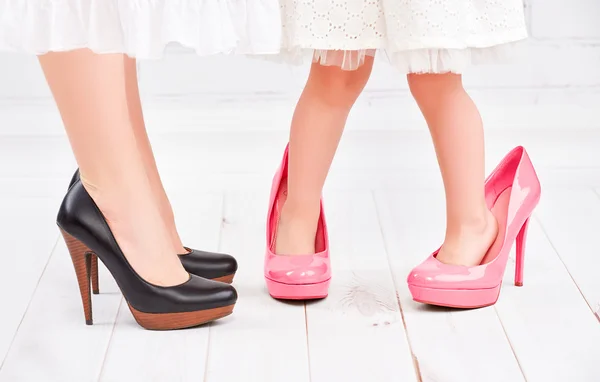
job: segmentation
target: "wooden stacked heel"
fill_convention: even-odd
[[[74,266],[83,305],[86,324],[91,325],[93,324],[92,313],[91,292],[90,288],[91,284],[92,254],[96,259],[96,265],[97,263],[97,256],[90,251],[88,247],[61,229],[61,233],[64,239],[71,257]],[[97,269],[96,271],[96,286],[97,284]]]
[[[98,258],[96,254],[92,253],[91,256],[91,274],[92,290],[93,294],[99,294],[99,286],[98,265]]]
[[[146,329],[153,330],[171,330],[180,329],[198,326],[230,315],[233,311],[234,305],[211,309],[193,312],[163,313],[145,313],[137,310],[128,303],[128,306],[136,321],[139,325]]]

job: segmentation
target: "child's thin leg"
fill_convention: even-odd
[[[446,196],[447,224],[445,241],[437,257],[441,261],[448,264],[475,265],[479,264],[496,237],[498,228],[496,220],[486,206],[484,191],[485,174],[484,161],[484,138],[482,121],[476,106],[463,88],[461,75],[452,74],[428,74],[418,75],[408,75],[410,89],[428,124],[435,148],[444,183]]]
[[[354,71],[345,71],[336,66],[324,66],[317,64],[312,65],[308,81],[296,108],[291,127],[289,157],[288,194],[281,214],[276,243],[276,253],[290,255],[315,253],[315,238],[320,210],[320,200],[323,186],[344,128],[350,110],[369,79],[373,63],[373,57],[367,57],[364,65]]]
[[[49,53],[40,57],[40,62],[60,112],[81,172],[82,183],[102,212],[123,252],[135,270],[146,280],[152,283],[165,286],[176,285],[186,281],[189,277],[172,247],[169,235],[153,196],[131,124],[125,89],[125,56],[120,54],[97,55],[86,49],[67,52]]]
[[[131,58],[125,57],[125,69],[126,95],[130,118],[140,154],[143,161],[145,170],[162,217],[167,227],[171,240],[173,249],[173,253],[182,254],[188,252],[184,248],[176,228],[173,211],[159,175],[155,159],[147,133],[144,120],[138,85],[136,60]]]

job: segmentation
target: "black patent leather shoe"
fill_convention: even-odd
[[[92,314],[90,285],[92,262],[92,256],[102,261],[115,279],[121,290],[136,321],[145,329],[164,330],[176,329],[197,326],[224,317],[232,313],[238,295],[231,285],[203,278],[190,274],[187,281],[177,286],[165,287],[154,285],[144,280],[132,267],[122,252],[101,212],[80,182],[75,182],[69,189],[60,208],[57,218],[57,223],[65,240],[74,265],[84,308],[86,323],[92,325]]]
[[[238,267],[237,262],[234,257],[226,254],[217,253],[198,250],[185,247],[189,253],[178,255],[184,267],[189,273],[205,278],[228,283],[232,283],[234,277]],[[99,289],[97,275],[97,263],[96,259],[92,258],[92,285],[94,294],[99,294]],[[80,175],[79,170],[76,170],[69,185],[69,189],[75,183],[80,181]]]

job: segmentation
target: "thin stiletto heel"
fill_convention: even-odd
[[[93,294],[99,294],[99,288],[98,267],[98,256],[92,253],[91,256],[91,276],[92,290]]]
[[[524,223],[519,232],[516,239],[516,255],[515,278],[515,286],[523,286],[523,278],[524,258],[526,245],[526,241],[529,222],[530,218],[528,218]]]
[[[61,229],[62,234],[73,262],[82,300],[86,324],[91,325],[93,324],[92,311],[92,306],[90,290],[91,257],[92,254],[88,247]]]

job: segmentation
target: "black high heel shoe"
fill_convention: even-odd
[[[217,253],[198,250],[185,247],[189,253],[180,254],[179,257],[184,267],[189,273],[205,278],[232,284],[233,279],[238,268],[238,264],[234,257],[226,254]],[[98,264],[96,256],[92,256],[91,263],[92,289],[94,294],[99,294],[98,273]],[[79,168],[74,174],[69,185],[69,189],[75,183],[80,181]]]
[[[68,190],[58,213],[57,222],[65,240],[74,264],[84,308],[86,323],[92,325],[92,313],[90,287],[92,256],[97,256],[109,270],[119,286],[136,321],[145,329],[162,330],[176,329],[197,326],[224,317],[232,313],[238,295],[231,285],[191,275],[187,281],[177,286],[165,287],[154,285],[144,280],[132,267],[123,254],[100,210],[80,182],[75,182]]]

